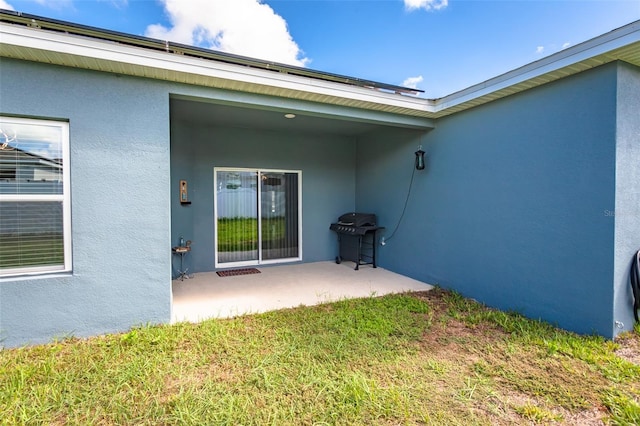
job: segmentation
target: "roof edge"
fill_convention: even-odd
[[[441,98],[433,100],[436,113],[453,107],[494,92],[570,66],[634,43],[640,42],[640,19],[621,27],[560,51],[553,54],[510,71]]]
[[[69,34],[84,36],[123,43],[127,45],[168,52],[205,59],[279,72],[333,82],[408,95],[416,95],[425,91],[411,88],[311,69],[282,63],[263,60],[174,42],[135,35],[64,21],[4,9],[0,9],[0,21],[29,27],[62,32]]]
[[[307,100],[317,102],[433,119],[452,114],[490,102],[614,61],[621,60],[640,66],[640,19],[631,23],[485,81],[438,99],[405,95],[422,91],[272,62],[107,30],[0,9],[0,44],[13,48],[12,54],[3,49],[3,56],[39,61],[30,52],[39,50],[55,53],[57,63],[47,56],[47,61],[65,66],[77,66],[109,72],[126,68],[133,75],[188,83]],[[79,58],[91,60],[92,65],[74,63]]]
[[[139,47],[92,37],[69,34],[59,31],[51,31],[6,23],[0,21],[0,38],[1,56],[73,67],[197,85],[294,98],[303,98],[329,104],[353,105],[357,108],[400,111],[404,115],[413,115],[428,118],[430,103],[424,98],[400,95],[384,91],[297,75],[218,61],[208,60],[178,53]]]

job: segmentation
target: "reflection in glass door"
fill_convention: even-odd
[[[215,206],[216,267],[251,265],[301,259],[300,206],[300,171],[258,170],[214,168],[214,182],[216,190]]]
[[[245,171],[234,170],[230,171],[216,171],[216,189],[217,243],[218,263],[228,263],[252,261],[258,260],[258,220],[257,201],[258,197],[257,190],[257,171]]]

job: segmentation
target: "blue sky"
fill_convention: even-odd
[[[313,69],[398,85],[414,86],[425,91],[425,96],[431,98],[441,97],[509,71],[634,21],[640,19],[640,0],[396,0],[220,0],[0,0],[0,6],[27,13],[133,34],[171,40],[263,59],[309,67]]]

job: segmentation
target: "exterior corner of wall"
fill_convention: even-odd
[[[614,322],[617,326],[614,330],[614,334],[633,329],[633,298],[629,278],[632,257],[640,248],[640,166],[640,113],[640,68],[620,61],[617,68],[616,153],[616,193],[615,210],[611,213],[615,218],[615,260],[614,283]]]

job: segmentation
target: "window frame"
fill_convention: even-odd
[[[302,188],[302,169],[280,169],[258,168],[234,167],[216,167],[213,168],[213,175],[214,189],[213,193],[214,203],[213,217],[214,227],[214,268],[228,268],[246,266],[258,266],[262,265],[298,262],[303,260],[303,235],[302,231],[303,211]],[[218,239],[218,198],[217,194],[218,182],[218,172],[257,172],[257,178],[256,184],[257,198],[256,213],[258,218],[262,218],[262,205],[261,201],[262,193],[262,189],[259,183],[262,175],[270,173],[292,173],[298,176],[297,196],[298,201],[297,206],[298,257],[293,257],[270,259],[263,259],[262,254],[262,220],[258,220],[257,237],[258,235],[258,258],[251,260],[227,262],[219,262]]]
[[[21,202],[25,203],[52,202],[62,202],[63,236],[63,263],[55,265],[29,266],[0,269],[0,280],[5,278],[26,275],[36,275],[72,272],[71,213],[70,184],[70,155],[69,122],[60,120],[18,117],[5,115],[0,115],[0,122],[13,123],[23,125],[36,125],[56,127],[60,128],[62,161],[62,194],[0,194],[0,202],[14,203]]]

